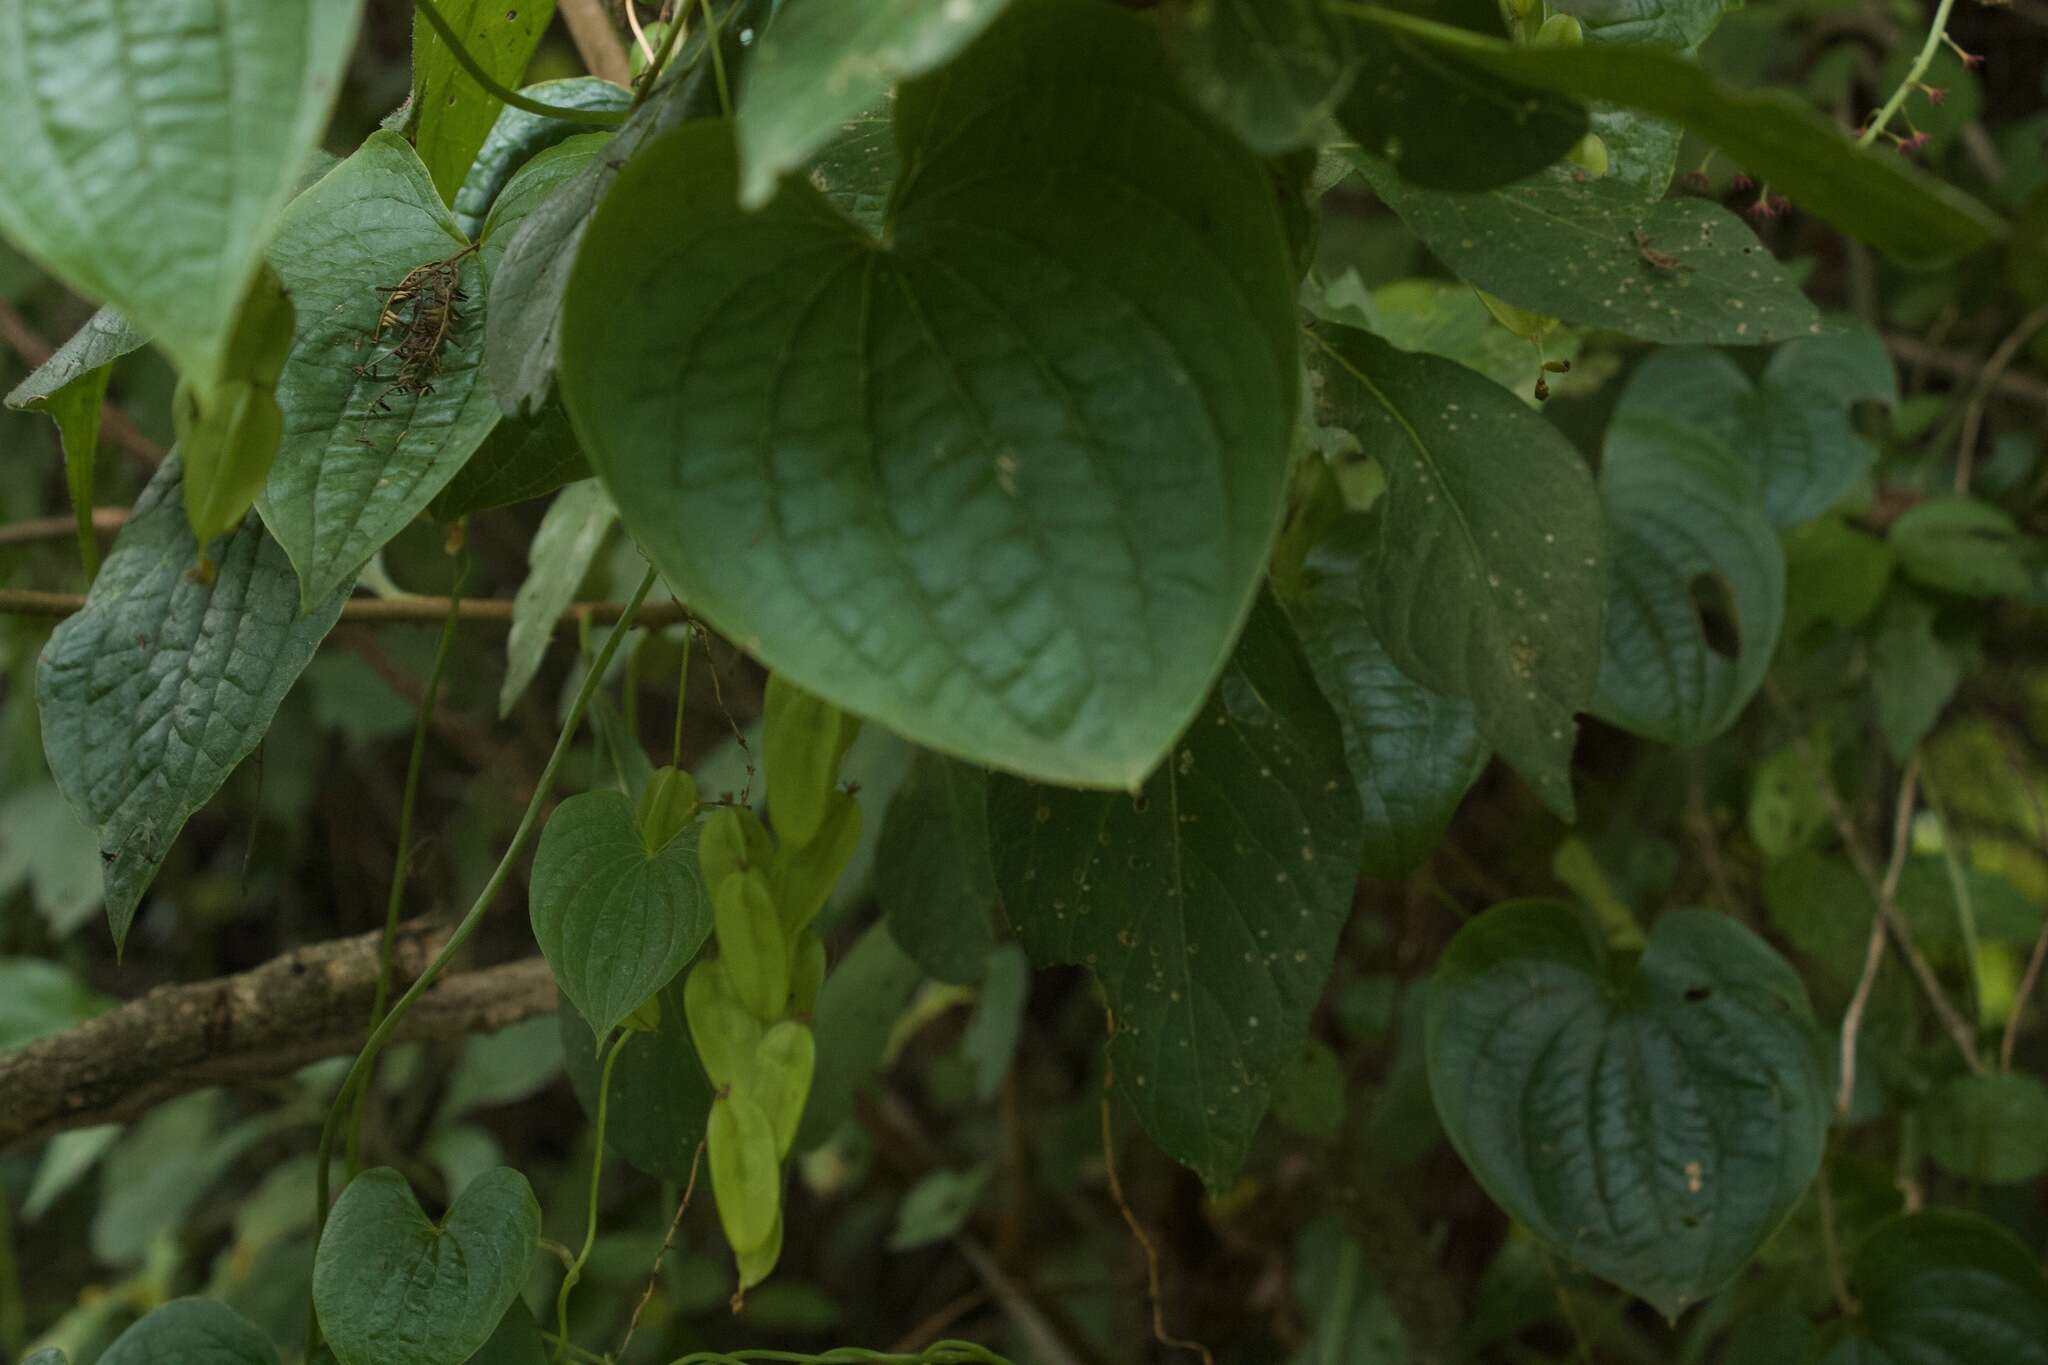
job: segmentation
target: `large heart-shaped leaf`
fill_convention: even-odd
[[[1569,767],[1576,734],[1575,712],[1591,700],[1598,667],[1605,547],[1597,492],[1580,456],[1558,432],[1509,393],[1462,366],[1431,356],[1404,354],[1364,331],[1323,323],[1311,331],[1320,422],[1353,433],[1365,450],[1376,453],[1387,479],[1387,494],[1374,510],[1376,536],[1362,562],[1360,592],[1375,635],[1399,670],[1441,694],[1472,699],[1479,730],[1560,815],[1573,810]]]
[[[0,126],[9,129],[7,154],[0,158],[0,230],[81,293],[113,305],[163,349],[186,378],[204,392],[218,379],[232,322],[306,156],[318,143],[349,55],[361,10],[360,0],[280,5],[271,0],[101,0],[90,4],[0,0]],[[101,73],[86,90],[83,73]]]
[[[350,1183],[334,1206],[315,1254],[313,1296],[320,1327],[341,1365],[460,1365],[490,1339],[527,1279],[541,1232],[540,1209],[523,1174],[500,1166],[472,1180],[438,1226],[426,1218],[403,1176],[388,1167],[365,1171]]]
[[[293,299],[299,322],[277,393],[285,414],[284,436],[258,507],[299,573],[308,604],[354,578],[364,563],[428,504],[488,434],[500,415],[481,371],[483,272],[411,147],[395,133],[379,130],[348,159],[292,203],[270,255]],[[461,294],[444,336],[430,347],[423,394],[400,384],[402,325],[379,327],[388,291],[413,278],[415,268],[446,260]]]
[[[1613,422],[1606,436],[1599,484],[1608,519],[1611,567],[1595,713],[1638,734],[1681,746],[1703,743],[1729,727],[1761,684],[1775,650],[1784,616],[1785,558],[1747,461],[1709,434],[1648,411],[1633,409]]]
[[[535,937],[565,995],[602,1038],[648,997],[675,978],[711,932],[711,910],[697,867],[695,830],[686,831],[650,851],[637,824],[633,802],[617,791],[595,791],[565,799],[548,820],[535,855],[528,905]]]
[[[1071,791],[1000,777],[990,783],[989,816],[997,884],[1009,919],[1035,964],[1071,963],[1089,966],[1101,985],[1116,1025],[1109,1052],[1117,1089],[1161,1146],[1217,1188],[1237,1171],[1266,1110],[1272,1077],[1294,1059],[1329,971],[1338,935],[1349,915],[1361,847],[1358,796],[1343,763],[1343,737],[1278,606],[1262,597],[1213,696],[1174,751],[1137,794]]]
[[[2004,1229],[1978,1216],[1945,1210],[1898,1216],[1880,1225],[1858,1250],[1850,1280],[1864,1311],[1838,1327],[1836,1340],[1819,1365],[2043,1365],[2048,1362],[2048,1294],[2036,1256]]]
[[[1276,526],[1289,450],[1298,365],[1286,250],[1265,169],[1185,103],[1143,23],[1091,0],[1040,0],[1009,15],[942,77],[904,87],[896,109],[903,168],[879,243],[797,181],[752,215],[735,206],[733,154],[723,127],[701,122],[667,135],[631,161],[585,237],[564,318],[562,394],[629,528],[692,607],[800,685],[933,748],[1046,780],[1123,788],[1140,783],[1197,709],[1248,606]]]
[[[152,479],[116,541],[81,611],[58,626],[44,650],[36,673],[45,755],[67,802],[99,835],[109,921],[117,945],[123,942],[138,903],[179,831],[261,739],[282,700],[336,620],[350,587],[343,585],[301,615],[299,587],[283,552],[251,513],[238,530],[209,546],[217,576],[209,586],[188,575],[198,552],[182,508],[181,462],[174,452]]]
[[[187,1297],[166,1302],[133,1324],[99,1358],[102,1365],[235,1365],[276,1365],[278,1353],[265,1334],[224,1304],[209,1298]]]
[[[1767,945],[1732,919],[1703,911],[1671,911],[1657,921],[1639,961],[1601,960],[1573,909],[1554,902],[1520,901],[1497,906],[1464,927],[1446,951],[1430,984],[1427,1051],[1431,1090],[1448,1136],[1488,1192],[1516,1218],[1576,1263],[1673,1315],[1729,1281],[1798,1202],[1820,1165],[1828,1119],[1826,1051],[1798,977]]]

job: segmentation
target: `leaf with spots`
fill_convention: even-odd
[[[1008,917],[1035,965],[1086,964],[1099,979],[1116,1023],[1109,1054],[1115,1086],[1160,1146],[1218,1188],[1239,1169],[1268,1103],[1271,1082],[1297,1055],[1349,913],[1361,847],[1361,818],[1338,727],[1278,606],[1262,596],[1213,695],[1168,758],[1137,793],[1076,792],[998,776],[990,782],[989,809],[996,879]]]
[[[1478,195],[1416,188],[1379,159],[1358,153],[1355,162],[1376,193],[1449,268],[1463,279],[1526,310],[1652,342],[1762,345],[1824,331],[1819,313],[1749,228],[1721,206],[1697,198],[1646,202],[1640,187],[1613,176],[1594,180],[1563,166]]]
[[[1559,815],[1573,811],[1569,769],[1576,731],[1574,714],[1591,701],[1599,665],[1605,550],[1601,508],[1592,478],[1569,441],[1511,394],[1461,366],[1432,356],[1402,353],[1367,332],[1320,323],[1309,333],[1320,424],[1351,432],[1364,450],[1375,453],[1387,477],[1387,492],[1373,510],[1374,533],[1360,560],[1361,595],[1374,633],[1398,670],[1437,692],[1473,701],[1479,731]]]
[[[1675,910],[1659,918],[1639,959],[1597,951],[1575,909],[1557,902],[1519,901],[1498,905],[1464,927],[1447,949],[1430,983],[1426,1045],[1431,1091],[1450,1140],[1492,1198],[1557,1252],[1672,1316],[1729,1282],[1799,1202],[1819,1167],[1829,1116],[1827,1052],[1798,976],[1766,943],[1731,918],[1705,911]]]

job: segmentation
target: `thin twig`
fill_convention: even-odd
[[[1858,1315],[1861,1305],[1851,1291],[1846,1278],[1836,1227],[1834,1204],[1830,1188],[1830,1170],[1824,1163],[1815,1187],[1816,1191],[1825,1263],[1832,1294],[1838,1307],[1845,1317]]]
[[[70,515],[29,519],[0,525],[0,546],[26,545],[46,541],[72,538],[78,530],[77,519]],[[111,536],[124,525],[129,516],[128,509],[116,507],[98,507],[91,511],[91,525],[99,536]]]
[[[341,620],[345,622],[438,624],[449,614],[451,603],[447,596],[408,596],[395,598],[352,598],[342,606]],[[87,600],[83,594],[0,588],[0,615],[65,618],[83,609]],[[462,623],[509,627],[513,617],[514,600],[507,598],[462,599],[458,613]],[[558,616],[557,627],[585,620],[593,624],[611,624],[620,619],[626,604],[614,600],[573,603]],[[646,604],[636,616],[636,624],[652,628],[677,624],[690,618],[685,604],[672,601]]]
[[[1911,758],[1902,779],[1894,815],[1890,859],[1881,879],[1872,889],[1877,901],[1862,974],[1843,1018],[1840,1045],[1839,1084],[1836,1103],[1837,1116],[1847,1118],[1853,1098],[1857,1057],[1857,1043],[1862,1020],[1882,962],[1888,924],[1910,842],[1910,830],[1919,770],[1918,753]]]
[[[1879,137],[1909,96],[1919,85],[1941,44],[1955,0],[1939,0],[1926,39],[1897,88],[1857,138],[1858,147],[1867,147]]]
[[[2024,345],[2048,323],[2048,304],[2043,304],[2027,314],[1999,344],[1985,362],[1966,404],[1957,454],[1955,488],[1958,493],[1968,493],[1973,468],[1975,448],[1985,410],[1992,388]]]
[[[1897,359],[1956,377],[1971,378],[1982,375],[1986,368],[1985,359],[1972,353],[1942,348],[1916,338],[1894,333],[1885,333],[1882,338],[1887,349]],[[1989,383],[1994,391],[2044,407],[2048,407],[2048,383],[2030,376],[2007,371],[1995,376]]]
[[[699,1164],[705,1150],[705,1143],[701,1138],[694,1152],[687,1181],[681,1199],[651,1268],[647,1282],[633,1310],[624,1337],[613,1358],[623,1360],[632,1340],[643,1312],[655,1290],[662,1265],[673,1244],[678,1231],[690,1204],[698,1174]]]

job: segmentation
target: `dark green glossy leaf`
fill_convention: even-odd
[[[1565,1257],[1673,1315],[1728,1282],[1797,1204],[1819,1167],[1828,1121],[1826,1049],[1797,976],[1766,944],[1730,918],[1702,911],[1672,911],[1659,918],[1639,962],[1601,961],[1574,910],[1554,902],[1521,901],[1498,906],[1464,927],[1445,953],[1430,984],[1429,1048],[1431,1090],[1451,1141],[1495,1200]]]
[[[1910,508],[1891,525],[1888,538],[1904,574],[1930,588],[1969,597],[1995,597],[2026,592],[2029,576],[2021,553],[2028,539],[2009,515],[1997,506],[1960,495],[1937,496]]]
[[[542,1215],[524,1175],[500,1166],[471,1181],[438,1225],[428,1220],[402,1175],[388,1167],[368,1170],[353,1179],[335,1203],[318,1246],[313,1273],[313,1299],[323,1333],[341,1365],[457,1365],[485,1345],[517,1297],[538,1250]]]
[[[1880,1225],[1857,1252],[1850,1283],[1863,1308],[1861,1315],[1836,1329],[1836,1342],[1820,1359],[1820,1365],[2041,1365],[2048,1360],[2048,1296],[2035,1255],[2004,1229],[1975,1215],[1943,1210],[1899,1216]]]
[[[1892,364],[1880,337],[1866,328],[1854,327],[1830,335],[1791,341],[1775,349],[1760,378],[1754,382],[1728,357],[1703,348],[1658,351],[1633,373],[1617,412],[1650,412],[1714,435],[1752,467],[1771,521],[1783,529],[1818,516],[1848,492],[1876,459],[1876,447],[1854,429],[1846,409],[1861,400],[1896,405],[1897,387]]]
[[[987,772],[929,751],[920,751],[885,815],[876,857],[876,894],[896,942],[934,978],[951,982],[969,982],[979,978],[994,941],[990,920],[997,902],[987,832]]]
[[[1354,26],[1334,16],[1320,0],[1194,0],[1164,10],[1167,45],[1185,87],[1193,99],[1260,155],[1272,155],[1319,142],[1325,124],[1352,83],[1355,69]]]
[[[503,416],[454,477],[430,502],[426,512],[437,521],[448,522],[482,511],[542,497],[592,474],[565,409],[558,400],[550,399],[534,417]]]
[[[561,490],[544,515],[528,551],[528,573],[515,595],[506,645],[507,665],[499,696],[499,715],[508,715],[538,671],[566,608],[571,604],[618,515],[605,490],[594,481],[582,481]]]
[[[2048,1170],[2048,1089],[2037,1077],[2009,1072],[1956,1076],[1935,1092],[1921,1110],[1921,1132],[1929,1155],[1943,1170],[1974,1183],[2009,1184],[2033,1180]]]
[[[258,508],[297,569],[309,604],[353,580],[363,564],[423,509],[475,450],[499,417],[481,373],[483,273],[473,252],[453,264],[462,293],[445,341],[434,348],[429,394],[414,394],[397,387],[394,327],[374,340],[386,290],[398,286],[416,266],[453,259],[468,247],[408,143],[392,132],[382,131],[290,206],[270,254],[298,309],[298,332],[277,390],[286,430]]]
[[[996,776],[990,784],[989,809],[997,884],[1010,922],[1035,964],[1078,963],[1093,970],[1116,1022],[1109,1053],[1115,1086],[1162,1148],[1219,1188],[1239,1169],[1266,1108],[1273,1076],[1293,1060],[1329,971],[1339,932],[1349,915],[1361,846],[1360,807],[1342,757],[1342,735],[1277,605],[1262,596],[1218,687],[1179,744],[1138,793],[1080,792]]]
[[[270,0],[108,0],[89,6],[34,0],[0,0],[0,126],[10,130],[8,152],[0,161],[0,230],[80,293],[114,306],[161,347],[188,381],[208,391],[220,375],[231,325],[306,156],[322,134],[354,39],[361,0],[279,5]]]
[[[1609,526],[1610,576],[1595,713],[1635,733],[1681,747],[1703,743],[1731,725],[1762,683],[1780,637],[1785,586],[1784,555],[1747,461],[1698,427],[1667,419],[1646,406],[1624,407],[1607,432],[1599,482]]]
[[[737,93],[737,137],[741,167],[739,189],[746,207],[759,209],[774,197],[780,177],[799,168],[832,140],[842,124],[879,102],[894,86],[945,66],[976,41],[1004,9],[1009,0],[874,0],[853,6],[832,0],[785,0],[760,38]]]
[[[1027,954],[1014,943],[997,944],[985,960],[974,1011],[962,1038],[959,1050],[975,1065],[976,1093],[984,1103],[994,1099],[1015,1058],[1030,990],[1031,967]]]
[[[211,1299],[193,1297],[176,1299],[153,1310],[129,1327],[100,1358],[101,1365],[242,1365],[275,1365],[279,1358],[275,1348],[262,1332],[222,1303]],[[47,1353],[38,1353],[31,1362]]]
[[[1363,868],[1368,876],[1391,879],[1409,875],[1439,843],[1462,796],[1490,757],[1478,733],[1472,701],[1431,691],[1401,673],[1370,630],[1363,603],[1364,566],[1371,552],[1371,519],[1353,513],[1336,522],[1310,552],[1304,566],[1305,597],[1286,606],[1323,696],[1329,700],[1343,730],[1347,764],[1359,794],[1365,819]]]
[[[904,165],[885,249],[798,181],[751,215],[732,203],[733,153],[717,124],[684,127],[641,152],[597,216],[570,292],[564,334],[563,396],[627,524],[691,607],[801,686],[937,750],[1048,780],[1126,787],[1142,779],[1201,703],[1261,575],[1283,495],[1298,366],[1286,253],[1265,168],[1184,107],[1153,35],[1138,20],[1088,0],[1045,0],[1004,19],[942,78],[905,87],[896,109]]]
[[[837,209],[872,234],[882,234],[890,196],[900,170],[895,141],[892,105],[886,102],[849,119],[808,165],[809,182]]]
[[[496,118],[451,203],[458,227],[469,239],[480,239],[485,222],[505,187],[524,166],[547,149],[579,135],[591,134],[590,126],[507,106],[499,106]],[[589,75],[541,82],[521,89],[523,95],[554,106],[587,110],[624,110],[631,102],[631,92],[610,82]]]
[[[894,1025],[923,974],[892,940],[885,925],[877,924],[866,930],[827,976],[811,1022],[817,1046],[813,1088],[792,1150],[801,1153],[824,1143],[853,1113],[855,1095],[875,1076]]]
[[[680,1185],[689,1179],[697,1145],[704,1136],[713,1092],[692,1042],[685,1017],[682,982],[677,979],[659,993],[659,1022],[655,1031],[637,1033],[627,1041],[613,1069],[605,1139],[610,1148],[643,1172]],[[565,1067],[584,1113],[595,1120],[600,1075],[599,1042],[586,1021],[566,1002],[559,1013]]]
[[[532,1314],[522,1301],[514,1300],[491,1337],[479,1351],[469,1359],[468,1365],[547,1365],[549,1358],[544,1341]]]
[[[1320,422],[1353,433],[1364,449],[1378,452],[1388,491],[1373,510],[1376,533],[1362,560],[1361,596],[1375,635],[1399,670],[1441,694],[1471,699],[1480,733],[1561,816],[1573,811],[1569,767],[1576,731],[1574,714],[1591,700],[1598,667],[1606,552],[1598,494],[1580,457],[1557,431],[1512,396],[1469,370],[1431,356],[1404,354],[1362,331],[1321,323],[1311,333]]]
[[[1558,168],[1479,196],[1426,190],[1408,185],[1381,160],[1360,156],[1357,164],[1374,189],[1440,259],[1463,279],[1526,310],[1661,343],[1766,344],[1822,331],[1820,315],[1746,225],[1716,204],[1694,198],[1646,203],[1640,189],[1614,177],[1593,180]]]
[[[712,931],[710,901],[697,870],[695,832],[685,832],[650,852],[638,829],[633,802],[617,791],[594,791],[566,799],[550,816],[535,854],[529,905],[535,938],[568,999],[603,1038],[644,1000],[674,980]]]
[[[422,14],[415,14],[413,28],[413,69],[411,133],[439,197],[451,204],[502,112],[512,112],[462,69],[452,51]],[[437,0],[440,10],[462,42],[463,48],[501,85],[515,88],[555,11],[555,0]]]
[[[260,741],[280,703],[338,616],[349,587],[338,588],[302,616],[298,583],[283,552],[252,514],[235,533],[209,546],[217,576],[209,587],[187,576],[199,552],[183,516],[179,461],[174,454],[156,473],[115,543],[82,611],[59,625],[42,655],[36,678],[46,758],[62,792],[82,819],[99,831],[109,921],[117,944],[123,942],[139,901],[182,826]]]

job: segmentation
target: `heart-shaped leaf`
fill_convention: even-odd
[[[688,1180],[697,1143],[704,1135],[713,1093],[689,1032],[682,983],[678,980],[659,992],[659,1019],[653,1032],[637,1032],[627,1041],[613,1068],[608,1101],[606,1144],[641,1171],[680,1184]],[[558,1015],[565,1065],[580,1104],[594,1122],[601,1076],[598,1038],[572,1005],[565,1004]]]
[[[695,832],[689,830],[651,851],[641,836],[631,800],[617,791],[596,791],[565,799],[549,819],[535,855],[529,902],[534,935],[564,993],[602,1039],[643,1001],[675,978],[711,932],[710,906],[697,869]]]
[[[1858,1250],[1850,1281],[1864,1311],[1840,1326],[1836,1341],[1819,1365],[2048,1365],[2048,1294],[2036,1256],[2003,1228],[1974,1215],[1944,1210],[1898,1216],[1880,1225]]]
[[[629,528],[691,606],[801,686],[933,748],[1050,781],[1128,788],[1141,782],[1193,715],[1220,668],[1261,575],[1283,497],[1299,366],[1286,248],[1266,169],[1186,103],[1144,23],[1091,0],[1040,0],[1009,13],[942,76],[905,86],[895,108],[902,171],[878,242],[796,180],[754,214],[736,207],[734,155],[725,128],[709,122],[680,127],[636,155],[596,216],[580,252],[563,322],[563,396]]]
[[[1454,1145],[1494,1199],[1566,1257],[1672,1315],[1728,1282],[1797,1204],[1819,1167],[1828,1123],[1828,1060],[1799,977],[1763,941],[1728,917],[1701,911],[1672,911],[1659,919],[1638,962],[1602,961],[1572,908],[1553,902],[1523,901],[1500,905],[1465,926],[1446,952],[1430,985],[1427,1048],[1430,1083],[1438,1112]]]
[[[336,1202],[315,1254],[312,1295],[321,1328],[341,1365],[460,1365],[490,1339],[527,1279],[541,1231],[540,1209],[523,1174],[500,1166],[472,1180],[438,1226],[427,1219],[402,1175],[389,1168],[375,1168],[355,1177]]]
[[[220,1301],[190,1296],[161,1305],[130,1326],[100,1358],[101,1365],[224,1365],[277,1365],[277,1352],[265,1334]],[[31,1365],[45,1354],[40,1352],[23,1365]]]

